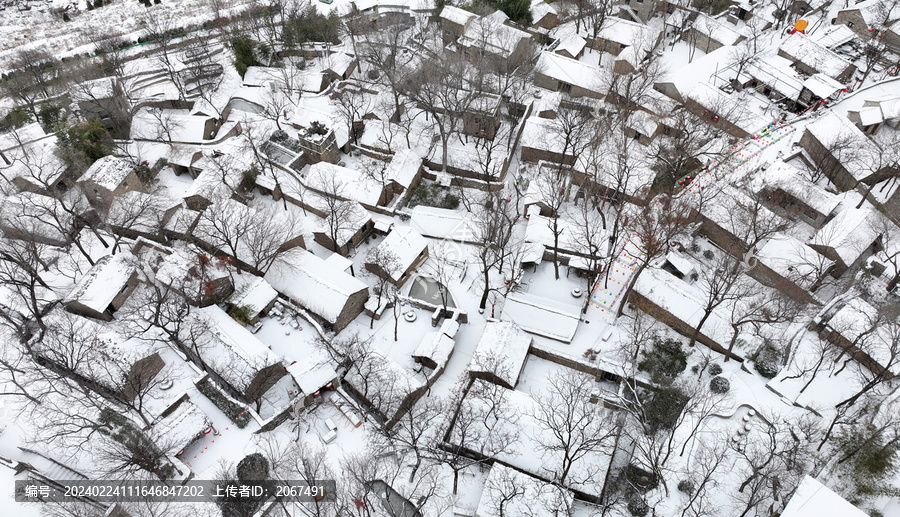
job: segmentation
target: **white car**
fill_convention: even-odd
[[[316,425],[317,427],[317,431],[321,440],[325,443],[329,443],[335,439],[337,435],[337,427],[329,417],[328,419],[318,420]]]

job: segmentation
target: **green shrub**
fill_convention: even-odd
[[[635,517],[644,517],[648,514],[650,509],[646,502],[642,499],[638,498],[633,498],[628,502],[627,507],[630,514]]]
[[[256,185],[256,179],[258,176],[258,172],[255,168],[251,168],[246,170],[241,173],[241,179],[239,187],[246,192],[248,192],[253,189]]]
[[[58,142],[58,149],[61,159],[72,168],[84,171],[97,160],[112,153],[111,147],[112,139],[104,126],[96,119],[69,127],[61,127],[57,134]]]
[[[31,114],[25,108],[12,108],[0,121],[0,131],[3,131],[22,127],[32,120]]]
[[[253,453],[246,456],[237,464],[236,471],[238,480],[242,482],[249,483],[256,481],[262,481],[269,478],[269,464],[266,458],[260,453]]]
[[[420,205],[449,209],[453,210],[458,208],[460,204],[459,197],[437,184],[429,184],[421,183],[412,190],[408,203],[411,208]]]
[[[97,430],[120,444],[123,449],[123,459],[153,474],[162,480],[171,479],[176,473],[175,467],[167,460],[166,456],[150,438],[130,420],[111,409],[105,408],[100,412],[99,420],[104,426]]]
[[[672,429],[678,420],[689,398],[679,388],[672,386],[666,386],[652,392],[649,400],[644,405],[644,423],[649,434],[654,434],[662,429]]]
[[[38,120],[45,132],[53,132],[56,127],[63,123],[64,119],[63,110],[61,106],[51,103],[42,104],[38,112]]]
[[[777,375],[780,369],[780,364],[782,352],[771,340],[765,340],[764,344],[755,355],[754,360],[754,367],[763,377],[771,379]]]
[[[711,363],[708,369],[709,374],[715,376],[720,375],[723,371],[723,369],[721,365],[717,363]]]
[[[639,370],[647,372],[655,383],[662,384],[671,383],[687,366],[687,356],[682,343],[670,338],[663,340],[655,339],[650,349],[642,352],[643,359],[638,364]]]
[[[251,309],[246,306],[237,306],[230,309],[229,313],[234,319],[245,324],[249,324],[251,321]]]
[[[235,56],[235,60],[234,64],[237,71],[243,79],[248,67],[257,65],[253,51],[253,42],[249,39],[237,37],[231,40],[231,46]]]
[[[692,495],[695,489],[694,483],[691,481],[686,479],[678,482],[677,488],[678,490],[689,495]]]
[[[155,175],[150,167],[143,163],[139,163],[134,169],[135,173],[142,184],[147,185],[153,185],[156,181]]]
[[[247,408],[237,405],[224,395],[222,391],[217,387],[209,377],[196,384],[198,390],[205,396],[240,428],[246,427],[250,421],[250,416]]]
[[[730,384],[728,380],[724,377],[720,376],[713,377],[710,382],[710,388],[713,393],[722,394],[727,393],[730,388]]]

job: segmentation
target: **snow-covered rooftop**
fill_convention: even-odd
[[[467,26],[469,22],[478,16],[473,13],[460,8],[449,5],[446,5],[442,10],[440,14],[440,18],[459,25]]]
[[[530,333],[568,343],[572,341],[580,320],[580,307],[537,295],[525,293],[509,294],[504,304],[501,319],[514,322],[524,330]]]
[[[693,89],[698,83],[712,80],[718,71],[723,70],[731,64],[737,51],[735,47],[726,45],[714,51],[697,58],[683,66],[668,69],[656,84],[657,90],[662,85],[668,83],[675,87],[678,93],[683,96]]]
[[[439,369],[446,365],[455,346],[455,342],[454,337],[459,328],[459,323],[453,320],[445,319],[438,331],[434,332],[427,332],[422,338],[412,355],[414,357],[428,358],[436,364],[436,368]]]
[[[324,386],[338,377],[337,373],[332,366],[328,363],[327,358],[321,355],[311,357],[306,357],[304,361],[299,361],[292,364],[287,367],[288,371],[294,379],[301,391],[307,395],[313,394]]]
[[[866,205],[860,208],[847,208],[838,213],[833,219],[817,231],[811,243],[815,245],[832,248],[847,266],[852,265],[881,234],[879,227],[882,223],[883,219],[880,213],[870,206]]]
[[[200,276],[199,271],[201,264],[200,256],[205,256],[205,253],[198,249],[179,246],[174,248],[164,257],[155,274],[155,279],[167,285],[171,285],[178,289],[182,289],[182,283],[192,284],[199,281]],[[228,270],[216,261],[211,261],[204,270],[203,274],[207,280],[213,280],[230,276]]]
[[[381,198],[383,187],[379,182],[363,172],[326,162],[319,162],[310,166],[304,181],[309,188],[345,200],[354,200],[370,206],[376,206]]]
[[[880,318],[878,309],[859,297],[854,297],[838,310],[828,322],[828,326],[836,331],[879,364],[885,367],[889,366],[892,373],[897,374],[900,370],[900,366],[896,360],[896,353],[898,336],[890,328],[896,329],[897,322],[886,325]]]
[[[716,18],[700,13],[690,26],[694,30],[723,45],[734,45],[743,37],[736,31]]]
[[[345,52],[338,52],[327,56],[327,70],[328,70],[342,77],[346,74],[356,62],[356,57]]]
[[[482,372],[494,374],[510,386],[515,387],[529,350],[532,340],[530,336],[516,324],[509,321],[488,321],[476,347],[469,368],[470,372]]]
[[[833,149],[832,154],[856,180],[861,180],[869,176],[881,168],[881,151],[868,137],[847,118],[832,112],[828,112],[817,120],[807,125],[806,129],[827,149]]]
[[[803,81],[803,87],[807,88],[816,96],[823,99],[826,99],[843,89],[843,85],[825,74],[821,73],[817,73]]]
[[[717,114],[749,134],[753,134],[771,121],[759,113],[754,112],[748,102],[748,97],[740,95],[730,95],[708,83],[700,82],[686,95],[705,108]]]
[[[837,78],[852,65],[849,61],[803,34],[798,32],[787,37],[779,48],[779,52],[783,52],[806,65],[833,78]]]
[[[535,71],[556,80],[600,94],[604,94],[609,90],[603,79],[607,72],[596,66],[551,52],[544,51],[540,54]]]
[[[279,362],[278,357],[248,330],[216,305],[196,309],[196,314],[208,324],[209,332],[203,335],[204,342],[199,348],[203,360],[215,368],[216,372],[237,388],[243,391],[247,389],[260,370]]]
[[[397,261],[392,261],[393,268],[387,272],[394,281],[399,281],[406,272],[426,249],[428,244],[426,239],[418,232],[408,227],[395,227],[382,242],[378,244],[378,248],[394,256]]]
[[[175,410],[159,421],[155,422],[151,430],[152,436],[162,444],[170,445],[174,448],[187,446],[192,440],[211,426],[211,422],[205,413],[188,399],[180,402]]]
[[[819,44],[830,49],[834,49],[855,39],[858,36],[846,25],[840,24],[831,27],[824,31],[820,31],[809,37]]]
[[[659,30],[646,24],[639,23],[612,16],[607,16],[604,20],[602,25],[598,33],[598,38],[618,43],[625,46],[636,46],[645,48],[649,48],[659,36]]]
[[[234,279],[235,287],[233,294],[229,297],[228,302],[233,305],[239,307],[247,307],[253,314],[257,314],[277,298],[278,294],[272,286],[263,278],[250,275],[236,275]]]
[[[101,158],[94,162],[82,176],[80,181],[90,181],[111,191],[117,188],[133,170],[133,166],[127,160],[111,155]]]
[[[867,0],[841,10],[846,11],[859,10],[860,14],[866,23],[870,26],[877,24],[881,26],[889,26],[900,17],[900,6],[894,2],[883,0]]]
[[[324,260],[301,248],[295,248],[279,256],[265,275],[265,279],[279,292],[298,302],[304,307],[332,324],[336,322],[351,296],[359,292],[368,290],[366,284],[354,277],[328,264]]]
[[[840,203],[838,196],[827,191],[803,176],[803,171],[799,170],[793,163],[777,162],[763,171],[759,171],[752,181],[753,188],[758,192],[765,188],[778,188],[800,200],[821,214],[829,216]]]
[[[759,244],[754,256],[763,264],[785,278],[805,289],[810,289],[819,278],[825,272],[833,261],[827,259],[798,239],[786,234],[775,234]]]
[[[399,410],[406,395],[423,386],[423,382],[416,378],[393,359],[376,348],[372,348],[369,352],[351,366],[345,377],[345,381],[358,389],[363,386],[364,394],[389,420]]]
[[[555,54],[564,51],[571,56],[578,56],[583,51],[586,46],[587,42],[584,38],[579,35],[574,31],[568,31],[558,34],[559,42],[554,50]],[[548,5],[542,1],[541,4]]]
[[[115,255],[108,255],[99,259],[96,263],[78,282],[63,301],[68,302],[77,302],[98,312],[103,313],[125,285],[136,269],[134,256],[127,252],[120,252]]]
[[[806,474],[796,489],[793,495],[781,513],[781,517],[821,517],[827,515],[832,515],[844,517],[866,517],[868,514],[854,506],[817,480]]]
[[[412,208],[410,227],[425,236],[467,242],[473,242],[475,238],[474,233],[474,223],[469,215],[463,212],[420,205]]]
[[[404,188],[409,189],[412,183],[422,166],[422,158],[410,149],[404,149],[395,153],[385,170],[385,177],[391,179]]]
[[[508,18],[503,12],[498,10],[486,16],[480,17],[472,21],[467,25],[463,34],[458,40],[459,44],[465,47],[478,47],[485,51],[505,57],[509,57],[516,49],[522,40],[530,39],[530,34],[526,32],[506,24]]]

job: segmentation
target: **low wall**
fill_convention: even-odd
[[[692,336],[694,331],[693,327],[657,305],[639,293],[634,289],[629,296],[627,302],[631,303],[641,310],[655,319],[665,324],[680,334],[688,338]],[[742,357],[730,352],[724,347],[709,337],[702,333],[697,336],[697,341],[714,351],[740,362],[745,361]]]

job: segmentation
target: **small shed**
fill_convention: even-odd
[[[365,268],[372,273],[381,277],[386,277],[397,286],[402,286],[410,277],[417,267],[428,258],[428,244],[426,239],[418,232],[408,227],[395,227],[376,248],[381,256],[389,257],[386,264],[366,263]]]
[[[320,356],[316,357],[308,357],[302,362],[298,361],[293,363],[287,367],[287,371],[293,378],[303,395],[303,407],[309,406],[320,393],[323,388],[329,389],[335,387],[338,382],[338,375],[332,366],[327,362],[325,357]]]
[[[412,357],[415,362],[423,365],[428,368],[435,369],[442,369],[446,364],[452,354],[455,344],[454,338],[459,328],[459,323],[453,320],[445,319],[438,331],[426,333],[413,353]]]
[[[255,323],[273,307],[278,296],[278,292],[263,278],[250,275],[238,275],[235,279],[235,290],[227,301],[230,306],[236,308],[243,308],[250,323]]]

